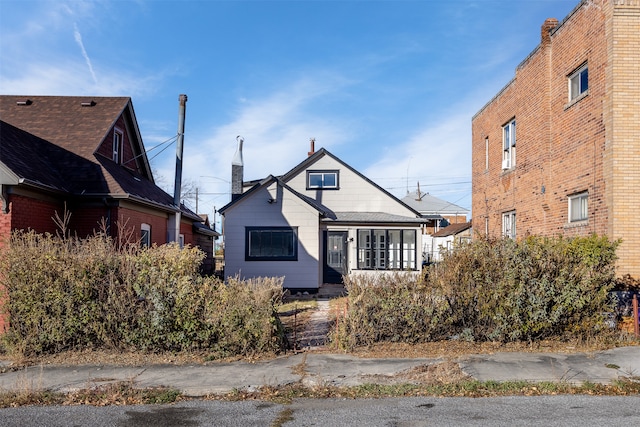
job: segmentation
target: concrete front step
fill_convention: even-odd
[[[334,298],[344,296],[348,295],[347,294],[346,290],[343,284],[322,284],[319,289],[317,296],[324,298]]]

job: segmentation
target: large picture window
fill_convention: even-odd
[[[250,261],[293,261],[297,260],[297,229],[290,227],[246,227],[245,260]]]
[[[417,266],[416,243],[417,230],[397,229],[386,230],[384,229],[358,229],[358,236],[357,248],[358,258],[358,269],[365,269],[388,270],[415,270]]]

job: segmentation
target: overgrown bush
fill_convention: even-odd
[[[384,275],[375,280],[366,276],[352,276],[345,279],[350,301],[348,315],[336,329],[334,340],[343,346],[350,347],[384,341],[420,342],[453,337],[461,339],[483,341],[529,341],[555,337],[586,337],[604,329],[614,306],[608,292],[613,286],[615,274],[615,253],[618,243],[609,241],[606,237],[549,238],[532,236],[521,240],[504,239],[496,240],[478,238],[445,255],[441,263],[430,266],[422,278],[404,274]]]
[[[282,279],[266,278],[246,282],[232,279],[226,284],[213,277],[202,277],[197,272],[205,254],[196,248],[180,248],[173,244],[143,248],[133,245],[118,248],[110,238],[101,235],[86,239],[66,239],[29,232],[15,232],[9,243],[3,246],[0,258],[0,282],[5,293],[4,311],[8,314],[10,326],[3,339],[16,353],[26,355],[58,352],[64,350],[90,348],[155,351],[208,350],[218,355],[230,355],[279,350],[283,347],[283,334],[277,318],[277,307],[281,303]]]

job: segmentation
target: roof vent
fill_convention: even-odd
[[[15,103],[20,106],[27,106],[32,104],[32,100],[28,99],[24,100],[18,101]]]
[[[88,102],[82,102],[81,105],[83,107],[92,107],[96,105],[96,102],[92,100]]]

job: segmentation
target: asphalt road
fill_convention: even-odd
[[[561,396],[477,398],[405,398],[383,399],[299,399],[288,405],[283,405],[260,401],[227,402],[199,400],[170,405],[120,406],[97,407],[87,406],[62,406],[9,408],[0,410],[0,427],[47,426],[135,427],[188,426],[271,426],[276,427],[307,426],[335,427],[351,426],[396,427],[447,426],[577,426],[625,426],[640,425],[640,396],[622,397],[561,395]]]

